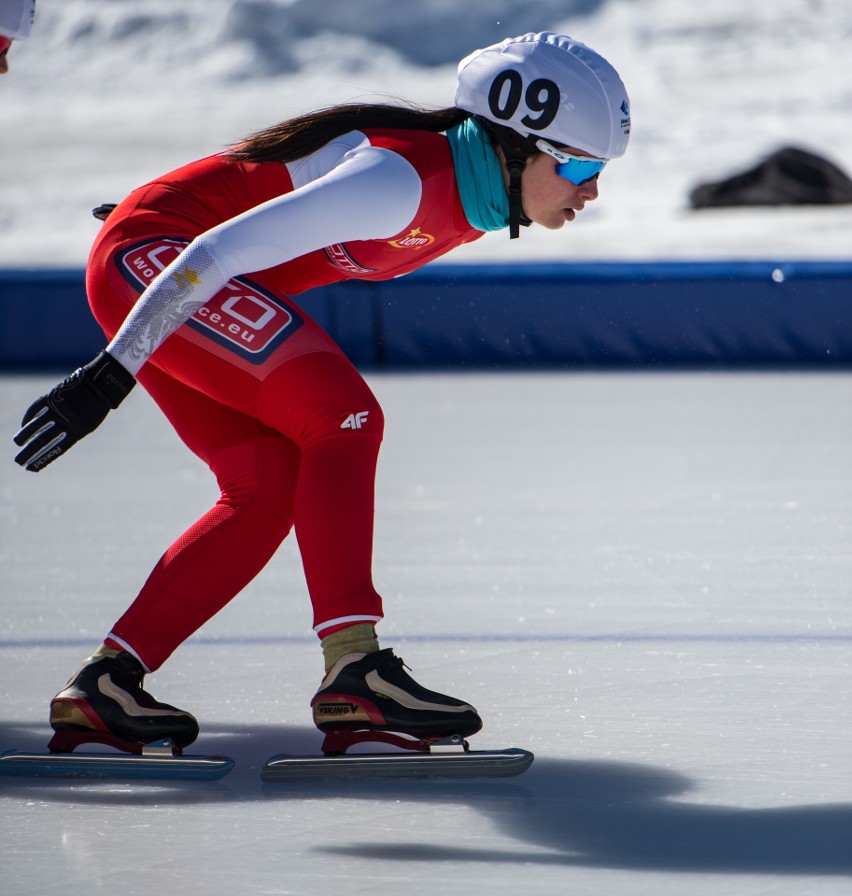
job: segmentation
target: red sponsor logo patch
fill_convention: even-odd
[[[277,297],[242,277],[232,279],[187,321],[187,326],[211,338],[255,364],[262,363],[276,347],[302,324],[302,319],[294,309],[288,307]],[[117,261],[125,278],[145,289],[158,274],[180,254],[188,243],[184,241],[161,238],[138,245],[120,254]]]
[[[375,269],[362,266],[355,261],[348,252],[344,245],[340,244],[335,244],[330,246],[325,247],[324,252],[331,263],[335,266],[349,273],[356,274],[365,274],[374,272]]]

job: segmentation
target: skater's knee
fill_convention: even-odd
[[[348,388],[335,395],[328,394],[324,401],[318,402],[310,418],[310,425],[306,429],[301,445],[303,450],[326,440],[341,437],[355,439],[366,438],[379,442],[383,439],[385,421],[381,406],[364,381],[360,380],[348,384]]]
[[[318,352],[296,358],[281,367],[265,384],[261,404],[261,417],[266,424],[290,437],[303,450],[325,440],[343,435],[369,437],[381,440],[384,430],[384,416],[380,404],[362,377],[345,357],[329,352]]]
[[[363,394],[351,396],[348,401],[339,403],[337,407],[326,414],[323,425],[317,428],[316,432],[322,439],[344,435],[359,435],[382,439],[384,431],[384,416],[381,406],[369,390],[365,390]]]

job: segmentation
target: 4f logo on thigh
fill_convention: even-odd
[[[356,430],[361,429],[367,420],[369,412],[367,411],[350,414],[341,425],[340,429],[349,429]]]

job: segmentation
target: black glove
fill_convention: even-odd
[[[30,406],[23,417],[21,430],[14,437],[15,444],[24,448],[15,458],[16,462],[30,471],[37,472],[70,449],[76,442],[93,431],[102,423],[110,409],[116,409],[136,383],[135,378],[118,362],[103,350],[92,362],[77,370]]]

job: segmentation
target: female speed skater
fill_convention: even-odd
[[[625,153],[630,126],[627,93],[615,69],[594,50],[562,34],[528,33],[473,52],[459,63],[454,106],[432,111],[401,105],[339,105],[275,124],[229,149],[179,168],[135,190],[106,216],[87,264],[87,291],[92,312],[109,340],[104,350],[31,405],[15,438],[20,466],[40,472],[103,422],[139,380],[188,447],[210,467],[222,492],[218,502],[167,549],[137,596],[95,651],[51,702],[52,750],[67,751],[88,740],[139,753],[142,744],[170,737],[180,750],[194,741],[200,729],[191,713],[160,702],[143,689],[143,677],[159,668],[179,645],[227,604],[262,570],[291,529],[295,530],[327,673],[311,703],[315,723],[323,732],[396,732],[422,739],[474,734],[483,722],[471,704],[421,687],[390,648],[380,648],[375,627],[384,614],[372,577],[374,486],[384,413],[363,379],[329,336],[289,296],[345,279],[383,280],[408,272],[461,245],[508,226],[511,239],[531,223],[558,230],[598,196],[598,178],[607,163]]]

